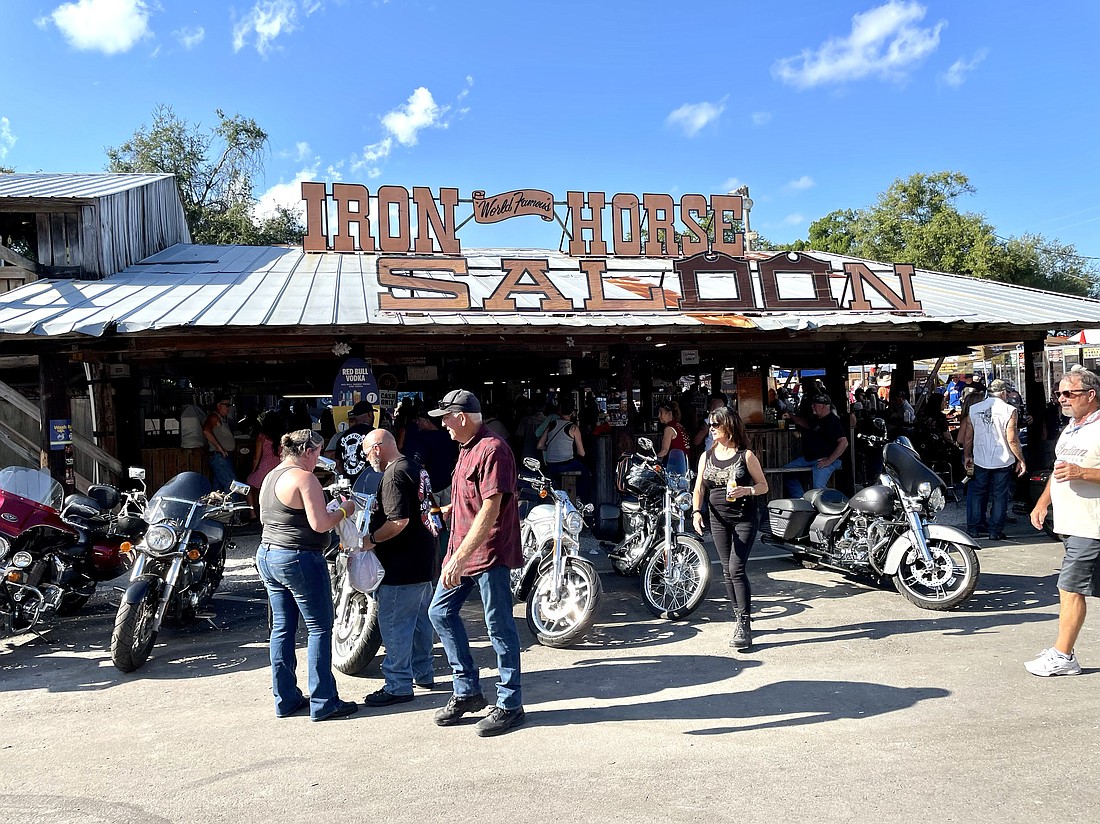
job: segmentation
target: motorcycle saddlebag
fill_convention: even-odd
[[[804,499],[778,499],[768,503],[767,510],[768,515],[766,529],[777,538],[784,540],[791,540],[805,533],[816,512],[815,507]]]
[[[598,540],[611,541],[617,541],[621,538],[620,529],[621,524],[620,517],[620,508],[612,504],[601,504],[596,514],[591,530],[593,534]]]

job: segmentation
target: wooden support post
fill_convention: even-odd
[[[76,491],[76,479],[73,446],[71,442],[61,448],[51,447],[51,443],[55,438],[58,427],[67,425],[71,439],[72,424],[71,406],[68,391],[68,374],[69,360],[67,355],[54,351],[46,351],[39,354],[40,414],[42,425],[40,446],[44,453],[45,466],[53,478],[63,486],[66,495]]]
[[[1040,468],[1053,458],[1053,443],[1049,449],[1049,456],[1045,445],[1054,439],[1055,433],[1045,431],[1046,409],[1047,400],[1043,380],[1043,371],[1046,367],[1045,354],[1045,336],[1024,340],[1024,378],[1023,385],[1018,387],[1030,416],[1028,427],[1028,442],[1024,457],[1029,468]],[[1034,367],[1037,361],[1040,368]]]

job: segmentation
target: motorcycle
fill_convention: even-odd
[[[325,553],[330,569],[334,607],[333,645],[332,656],[333,666],[344,674],[355,675],[364,670],[379,652],[382,642],[378,619],[378,603],[375,595],[361,592],[352,587],[347,571],[348,549],[335,542]],[[363,472],[353,486],[346,477],[338,477],[335,483],[324,489],[335,500],[352,500],[356,506],[352,519],[360,537],[367,533],[372,505],[381,473]],[[332,467],[323,465],[319,459],[319,465],[331,471]]]
[[[220,584],[223,575],[227,553],[234,548],[230,533],[239,513],[252,510],[248,504],[233,496],[247,496],[250,486],[233,481],[229,494],[211,490],[209,481],[197,472],[183,472],[172,478],[149,500],[141,515],[148,527],[141,541],[133,546],[129,554],[135,556],[129,583],[117,612],[111,640],[112,663],[122,672],[134,672],[147,661],[165,618],[169,617],[181,626],[201,618],[200,608],[207,603]],[[136,469],[135,473],[144,479],[144,470]]]
[[[4,634],[18,634],[32,630],[43,617],[54,612],[61,617],[75,613],[89,600],[99,582],[115,579],[125,571],[127,562],[123,550],[129,540],[138,535],[143,524],[134,515],[132,495],[128,493],[121,509],[114,511],[123,500],[117,487],[96,484],[88,489],[88,495],[74,494],[65,497],[62,486],[45,471],[21,467],[8,467],[0,471],[0,617]]]
[[[693,612],[704,601],[710,582],[710,560],[704,545],[693,535],[688,533],[687,514],[692,510],[692,494],[689,487],[689,477],[667,473],[658,460],[651,439],[641,438],[638,442],[643,454],[625,456],[620,462],[620,487],[626,494],[615,513],[610,505],[601,506],[599,522],[602,531],[608,531],[608,523],[617,520],[623,537],[616,545],[601,541],[601,547],[607,551],[614,571],[621,575],[640,575],[643,601],[653,615],[672,620],[681,619]]]
[[[523,466],[538,475],[520,477],[544,503],[537,503],[529,508],[521,522],[521,543],[524,561],[522,567],[511,571],[511,590],[517,601],[526,601],[526,618],[530,631],[543,646],[559,648],[570,646],[584,636],[594,622],[602,593],[601,581],[593,565],[579,555],[580,533],[584,525],[584,514],[592,511],[591,503],[579,511],[564,491],[554,489],[551,480],[543,473],[538,458],[526,458]]]
[[[768,524],[761,534],[762,540],[791,549],[796,559],[811,567],[821,564],[849,571],[869,574],[879,579],[892,578],[897,590],[911,603],[929,610],[949,610],[965,602],[976,589],[980,568],[975,550],[981,548],[968,534],[954,527],[932,523],[937,513],[945,507],[945,483],[935,472],[923,464],[907,438],[890,441],[880,436],[862,434],[856,436],[882,448],[883,471],[877,484],[865,487],[850,498],[833,489],[811,489],[800,499],[779,499],[768,503]]]

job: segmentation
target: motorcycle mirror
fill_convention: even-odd
[[[251,487],[247,484],[237,481],[233,481],[230,486],[229,492],[245,496],[251,491]]]
[[[325,456],[319,456],[317,460],[316,467],[329,472],[334,472],[336,468],[336,461]]]
[[[639,438],[638,443],[641,448],[651,453],[655,452],[652,440],[646,437],[641,437],[643,438]]]
[[[886,426],[886,422],[882,417],[877,417],[873,419],[872,423],[875,429],[885,432],[887,428]]]
[[[526,457],[523,462],[525,468],[535,471],[540,471],[541,465],[539,459],[532,457]]]
[[[128,470],[128,477],[133,480],[144,481],[146,477],[145,469],[141,467],[130,467]]]

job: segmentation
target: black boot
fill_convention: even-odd
[[[749,614],[735,609],[734,613],[735,625],[733,635],[729,645],[739,650],[745,650],[750,648],[752,643]]]

